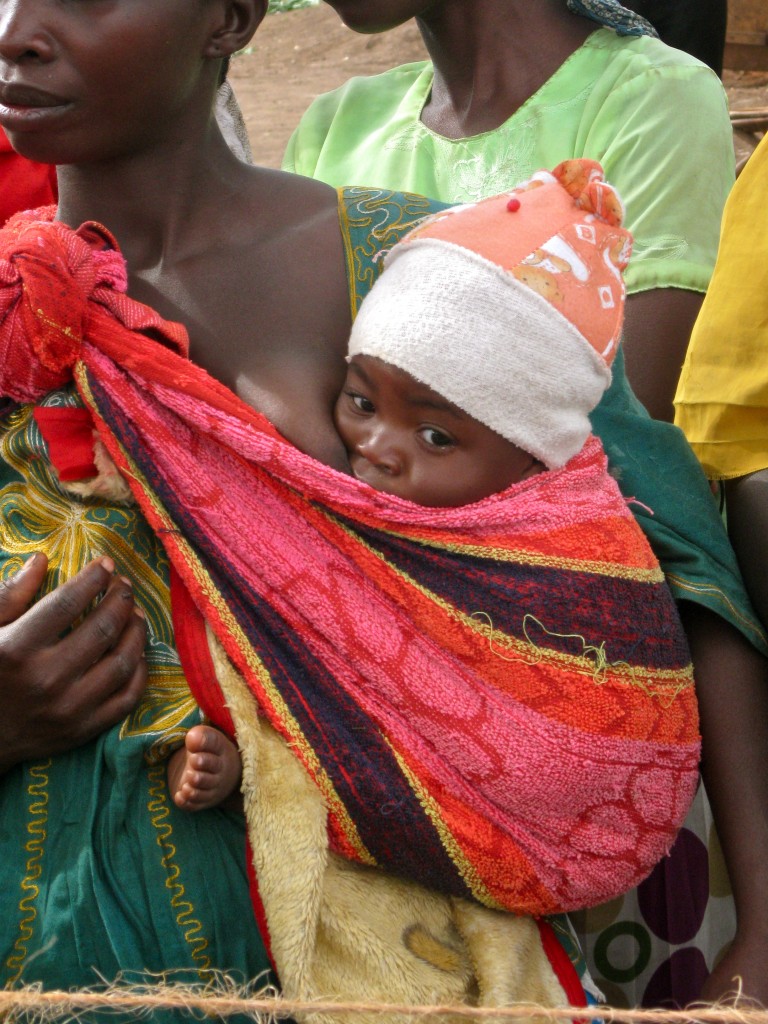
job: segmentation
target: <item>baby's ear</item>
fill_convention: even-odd
[[[214,5],[217,15],[203,56],[215,58],[229,57],[246,47],[261,23],[268,10],[268,0],[215,0]]]

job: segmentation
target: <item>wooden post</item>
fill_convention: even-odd
[[[727,69],[736,70],[768,70],[768,0],[729,0],[728,27],[727,32],[724,64]]]

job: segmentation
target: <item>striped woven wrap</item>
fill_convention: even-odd
[[[697,784],[699,737],[689,656],[675,608],[657,563],[606,468],[601,446],[594,438],[563,470],[539,475],[466,509],[427,509],[378,493],[296,451],[261,416],[187,359],[184,330],[125,296],[125,271],[113,239],[95,224],[74,232],[59,224],[22,218],[0,235],[0,393],[27,402],[74,377],[102,440],[162,542],[188,594],[255,695],[262,712],[288,742],[326,798],[331,848],[350,858],[409,877],[437,891],[475,898],[486,905],[536,915],[600,902],[636,884],[669,848]]]

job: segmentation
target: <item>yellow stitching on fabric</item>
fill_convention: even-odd
[[[194,906],[185,896],[185,889],[181,880],[181,871],[175,860],[177,850],[172,840],[173,828],[169,820],[169,810],[165,765],[148,770],[150,800],[147,805],[151,822],[156,832],[156,842],[162,853],[162,864],[167,874],[165,884],[171,895],[171,905],[176,912],[176,921],[191,949],[191,955],[202,981],[212,981],[211,969],[213,963],[205,951],[210,944],[202,933],[202,924],[194,915]]]
[[[469,618],[481,621],[483,624],[482,632],[487,634],[489,642],[489,648],[492,654],[504,661],[513,662],[522,660],[522,652],[512,656],[507,656],[503,654],[494,645],[494,641],[502,638],[507,641],[508,645],[519,646],[519,641],[504,634],[500,631],[495,629],[490,614],[480,611],[471,613]]]
[[[658,567],[647,569],[615,563],[538,554],[521,549],[512,550],[457,543],[438,544],[416,537],[415,542],[425,547],[488,560],[584,572],[608,577],[645,583],[655,583],[664,582],[666,578],[662,570]],[[410,536],[393,530],[381,531],[386,534],[400,539],[413,540]]]
[[[587,668],[576,669],[591,678],[596,685],[605,685],[609,672],[616,672],[629,677],[629,682],[650,697],[658,699],[662,707],[668,708],[680,694],[694,685],[691,665],[684,670],[643,670],[644,676],[659,679],[658,685],[651,685],[640,677],[640,670],[623,660],[612,662],[608,660],[604,640],[598,645],[589,643],[583,635],[575,633],[560,633],[549,630],[535,615],[527,614],[523,617],[522,628],[529,649],[534,658],[525,662],[530,665],[538,664],[546,657],[550,659],[563,657],[571,662],[576,661]],[[547,636],[560,639],[574,639],[582,644],[582,653],[574,657],[541,648],[530,635],[527,628],[534,622]],[[491,617],[483,611],[471,614],[473,618],[484,620],[492,653],[506,661],[521,660],[517,658],[503,656],[493,645],[495,639],[504,638],[504,634],[494,629]],[[659,677],[663,672],[667,678],[666,686]]]
[[[542,659],[543,652],[529,634],[528,627],[530,623],[534,623],[549,637],[561,639],[573,639],[579,641],[583,647],[581,657],[588,662],[594,659],[591,675],[594,682],[599,683],[604,682],[607,671],[612,668],[625,668],[635,683],[634,667],[622,660],[614,663],[609,662],[605,649],[605,641],[601,641],[599,646],[589,643],[583,635],[574,633],[565,634],[549,630],[536,616],[528,613],[523,617],[522,629],[526,640],[535,654],[534,659],[530,664],[536,664]]]
[[[49,782],[48,770],[53,762],[49,759],[29,767],[29,774],[32,780],[26,789],[31,799],[28,811],[27,833],[30,837],[24,847],[29,856],[25,867],[26,873],[20,884],[21,891],[26,893],[19,902],[19,934],[13,946],[13,951],[6,961],[6,967],[15,972],[8,978],[5,987],[9,988],[20,978],[28,952],[27,944],[34,935],[33,924],[37,917],[36,901],[39,894],[38,882],[42,873],[42,862],[47,834],[48,813],[47,808],[49,798],[47,790]]]
[[[398,763],[401,771],[417,797],[422,807],[436,829],[442,844],[474,898],[484,905],[492,909],[505,909],[493,897],[482,880],[476,869],[466,857],[457,841],[443,820],[439,807],[432,796],[422,787],[418,780],[411,772],[404,760],[387,739],[384,737]]]
[[[82,336],[74,333],[70,327],[63,326],[56,321],[52,319],[41,309],[36,309],[35,314],[36,318],[48,327],[52,327],[60,333],[67,337],[78,341],[82,341]]]
[[[764,643],[768,643],[768,637],[763,629],[753,620],[743,615],[739,610],[721,589],[714,585],[708,584],[696,584],[674,573],[669,573],[666,577],[670,585],[674,585],[687,592],[694,594],[715,596],[728,608],[734,617],[753,633],[760,637]]]
[[[388,536],[413,541],[425,547],[481,557],[488,560],[549,567],[588,572],[598,575],[631,580],[643,583],[665,582],[665,576],[660,569],[636,569],[619,565],[545,556],[527,552],[456,544],[438,546],[391,530],[380,531]],[[424,594],[432,597],[447,608],[451,607],[403,571],[394,566],[385,556],[351,528],[340,521],[333,513],[320,509],[316,506],[336,527],[346,533],[380,561],[387,565],[399,576]]]
[[[47,315],[43,309],[38,308],[34,310],[34,316],[47,327],[51,327],[58,331],[68,338],[75,339],[82,345],[82,334],[74,334],[71,327],[61,325]],[[29,291],[27,285],[23,283],[22,289],[26,296],[29,297]]]
[[[354,539],[370,554],[389,568],[393,574],[428,599],[449,616],[474,632],[488,636],[494,654],[503,660],[515,661],[523,660],[530,652],[530,641],[521,640],[495,629],[487,613],[477,612],[466,614],[395,566],[380,552],[331,513],[326,512],[324,516],[339,529]],[[662,688],[671,683],[677,685],[682,674],[686,680],[683,689],[693,684],[692,666],[687,666],[684,670],[643,668],[643,675],[658,682],[661,693],[668,692]],[[539,650],[539,660],[546,655],[548,660],[568,665],[576,671],[583,671],[583,658],[551,650],[545,651]],[[493,649],[494,642],[516,653],[508,657]],[[621,673],[621,663],[616,663],[610,667]],[[483,616],[487,619],[486,623],[479,621]]]

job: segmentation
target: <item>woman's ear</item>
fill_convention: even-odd
[[[215,58],[228,57],[247,46],[267,12],[268,0],[217,0],[216,7],[218,16],[208,40],[204,56]]]

